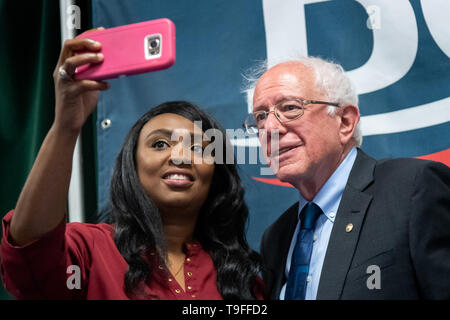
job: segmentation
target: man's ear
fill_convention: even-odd
[[[354,105],[347,105],[342,107],[340,113],[341,121],[339,131],[340,138],[342,145],[346,145],[352,138],[357,125],[360,119],[360,115],[358,107]]]

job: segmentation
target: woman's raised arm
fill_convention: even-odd
[[[11,221],[9,236],[11,241],[16,245],[25,245],[39,238],[57,226],[65,217],[72,166],[72,158],[77,138],[86,120],[96,107],[99,91],[108,89],[109,85],[105,82],[85,80],[75,81],[72,77],[77,67],[89,63],[96,63],[103,60],[103,56],[97,52],[101,49],[101,44],[85,38],[78,38],[65,41],[53,75],[55,86],[55,119],[43,143],[18,200],[13,217]]]

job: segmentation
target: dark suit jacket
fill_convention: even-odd
[[[450,168],[440,163],[415,159],[398,159],[377,161],[359,150],[343,194],[331,233],[318,288],[317,299],[450,299]],[[265,232],[261,244],[261,251],[264,267],[263,276],[270,299],[279,299],[280,290],[286,281],[284,269],[290,244],[297,222],[298,202],[280,216]],[[369,265],[380,266],[380,289],[369,289],[366,282],[373,273],[366,273]],[[353,223],[353,229],[346,233],[346,226]]]

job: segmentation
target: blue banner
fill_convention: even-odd
[[[151,107],[168,100],[188,100],[209,111],[229,130],[239,129],[250,108],[251,92],[242,92],[243,73],[260,60],[275,61],[280,58],[296,54],[320,56],[340,63],[355,84],[359,95],[363,137],[362,149],[376,158],[395,157],[422,157],[450,163],[450,28],[447,16],[450,11],[450,2],[445,0],[426,1],[412,0],[387,1],[345,0],[334,1],[312,0],[233,0],[164,1],[160,0],[92,0],[93,25],[106,28],[160,18],[169,18],[175,23],[177,59],[174,66],[167,70],[112,80],[110,90],[101,93],[97,111],[98,193],[98,205],[101,209],[108,201],[109,183],[115,158],[127,133],[134,122]],[[248,138],[244,144],[237,138],[232,140],[237,148],[241,146],[247,150],[247,161],[239,167],[246,189],[246,198],[250,211],[248,239],[253,249],[259,249],[259,241],[265,228],[297,200],[297,190],[281,185],[275,177],[261,174],[264,165],[260,159],[258,142]],[[256,163],[250,164],[249,155],[255,151],[258,156]]]

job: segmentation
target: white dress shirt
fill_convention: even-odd
[[[349,176],[357,154],[356,148],[354,147],[324,185],[312,201],[321,208],[324,214],[318,217],[314,231],[314,240],[309,269],[309,274],[307,278],[307,284],[305,300],[315,300],[317,295],[321,272],[329,240],[338,208]],[[307,203],[300,193],[298,211],[299,219],[294,233],[291,242],[286,262],[285,271],[286,279],[288,279],[292,256],[295,246],[300,226],[300,212]],[[286,284],[284,284],[280,293],[280,299],[284,300],[286,288]]]

